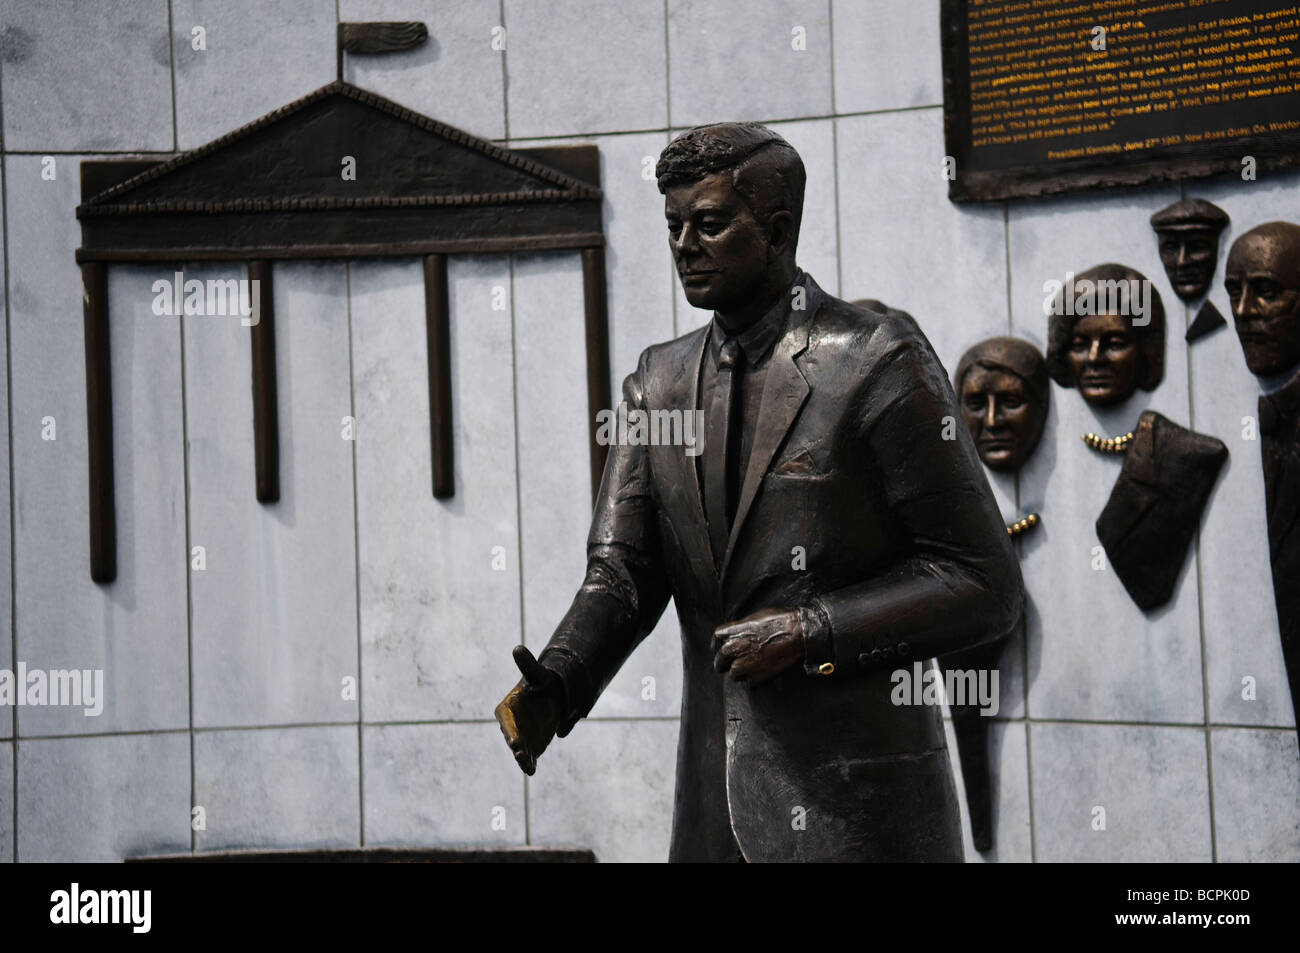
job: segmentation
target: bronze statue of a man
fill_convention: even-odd
[[[1275,387],[1259,397],[1258,409],[1272,575],[1283,652],[1295,713],[1300,724],[1300,224],[1273,221],[1246,232],[1232,244],[1224,278],[1238,335],[1249,370]]]
[[[629,411],[699,411],[704,419],[704,451],[649,442],[612,445],[589,532],[587,577],[540,657],[515,649],[524,677],[497,707],[496,716],[520,766],[529,774],[553,736],[568,734],[673,599],[681,625],[684,685],[670,861],[961,860],[959,814],[938,707],[891,703],[891,669],[962,647],[1002,638],[1017,622],[1024,598],[1020,569],[968,433],[949,424],[960,415],[945,372],[916,323],[900,312],[860,309],[829,295],[795,265],[806,173],[797,152],[777,134],[760,125],[727,123],[692,129],[669,144],[656,166],[673,257],[687,300],[714,313],[706,327],[645,350],[622,388]]]

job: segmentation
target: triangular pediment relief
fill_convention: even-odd
[[[151,168],[92,197],[78,209],[79,217],[185,212],[299,211],[321,209],[502,204],[600,198],[599,188],[529,158],[420,114],[348,83],[334,82],[206,145]]]

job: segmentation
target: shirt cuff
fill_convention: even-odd
[[[537,658],[540,664],[559,677],[559,702],[561,709],[561,721],[556,732],[558,737],[564,738],[589,709],[594,694],[586,668],[579,658],[566,650],[549,647]]]
[[[800,608],[804,638],[804,672],[811,676],[826,676],[834,673],[835,665],[832,636],[828,613],[819,600],[815,599]]]

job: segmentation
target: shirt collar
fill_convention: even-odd
[[[765,315],[743,332],[735,336],[745,356],[748,366],[754,366],[764,360],[786,328],[789,316],[792,310],[793,288],[804,283],[806,276],[801,269],[796,275],[789,289]],[[720,322],[715,311],[712,321],[711,334],[712,344],[715,354],[730,335]]]

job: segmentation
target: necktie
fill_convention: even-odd
[[[734,466],[738,451],[738,390],[743,354],[735,337],[730,337],[721,346],[706,422],[704,458],[705,484],[705,508],[715,565],[721,567],[730,533],[730,523],[735,501],[729,499],[729,465]]]

